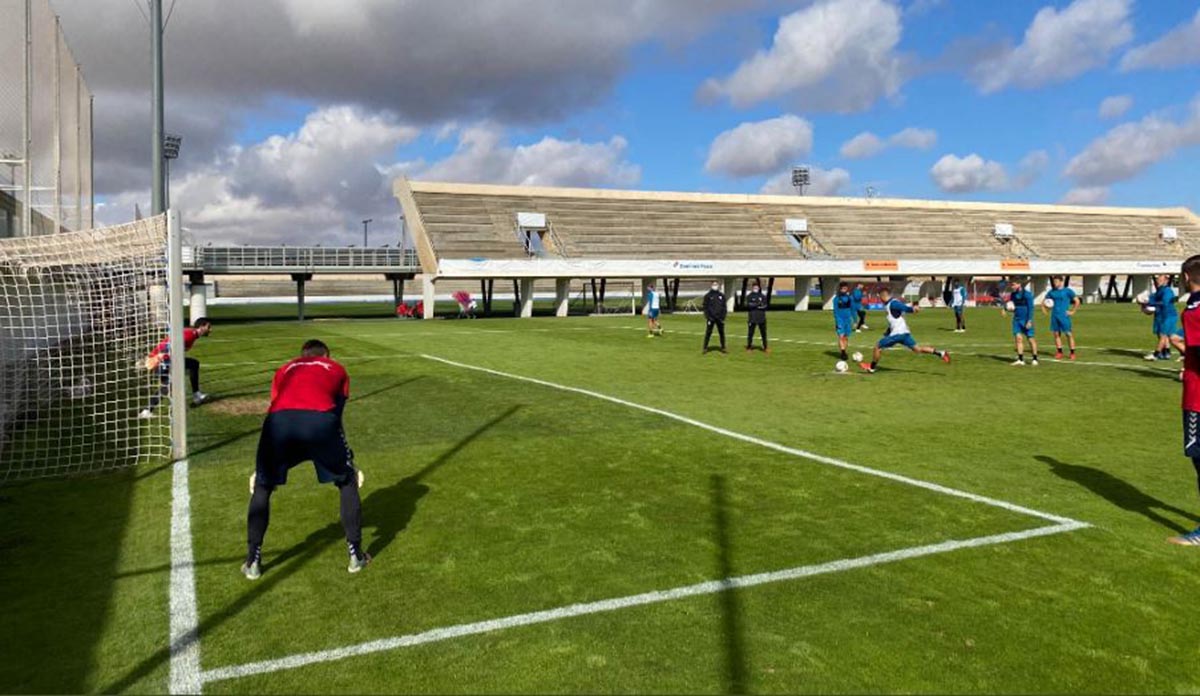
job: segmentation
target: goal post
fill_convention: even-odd
[[[164,215],[113,227],[0,240],[0,482],[73,474],[102,472],[149,462],[159,462],[186,453],[185,399],[178,396],[184,384],[182,360],[171,360],[171,391],[149,419],[138,418],[163,388],[163,374],[147,368],[146,357],[165,336],[169,336],[173,355],[182,355],[182,274],[178,272],[180,251],[170,252],[168,228],[178,229],[178,217]]]

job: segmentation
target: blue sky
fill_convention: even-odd
[[[462,6],[439,15],[436,2],[403,9],[381,0],[349,2],[340,16],[316,0],[267,0],[283,16],[260,41],[285,54],[266,65],[259,55],[212,50],[220,24],[193,0],[184,0],[169,32],[168,91],[175,98],[167,120],[196,144],[175,183],[173,198],[192,209],[196,227],[215,239],[291,240],[286,231],[305,221],[337,239],[363,216],[394,217],[386,182],[396,175],[483,181],[733,192],[786,191],[778,182],[792,162],[817,168],[815,193],[861,197],[868,185],[887,197],[1200,207],[1195,161],[1200,151],[1200,4],[1181,0],[974,1],[970,0],[726,0],[703,4],[666,0],[617,0],[606,4],[521,0],[476,7],[485,17],[466,17]],[[110,148],[97,156],[122,183],[100,188],[113,217],[144,196],[133,155]],[[107,92],[127,94],[139,84],[117,56],[87,55],[100,77],[91,81],[102,106]],[[72,44],[71,3],[57,2]],[[188,54],[193,38],[208,54]],[[114,162],[128,154],[131,170]],[[214,104],[211,115],[196,104]]]

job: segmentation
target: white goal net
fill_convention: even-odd
[[[156,418],[139,419],[138,414],[163,387],[161,372],[146,370],[145,357],[169,331],[166,216],[158,217],[109,228],[0,240],[0,481],[103,471],[170,457],[169,398],[158,406]]]

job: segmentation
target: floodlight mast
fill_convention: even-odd
[[[363,229],[363,246],[365,249],[368,245],[368,232],[369,224],[373,222],[373,218],[362,219]]]
[[[810,186],[810,168],[806,166],[794,166],[792,169],[792,185],[796,188],[798,195],[803,196],[805,187]]]
[[[150,0],[151,47],[152,61],[152,214],[157,215],[166,211],[164,166],[163,85],[163,46],[162,0]]]
[[[163,197],[163,203],[166,208],[170,208],[170,161],[174,159],[178,158],[182,140],[181,136],[168,133],[164,134],[163,151],[164,180]]]

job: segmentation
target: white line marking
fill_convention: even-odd
[[[531,383],[550,388],[587,396],[658,415],[737,440],[828,465],[890,480],[947,495],[966,499],[1061,524],[1086,524],[1079,521],[1026,507],[890,472],[859,465],[740,433],[661,409],[632,402],[589,390],[458,362],[421,353],[422,358],[460,368]]]
[[[269,673],[375,653],[588,615],[604,613],[726,591],[846,571],[958,550],[1006,543],[1078,530],[1090,526],[1078,521],[1034,529],[939,543],[775,571],[710,581],[668,589],[533,612],[484,621],[438,628],[419,633],[376,640],[339,648],[298,654],[280,658],[208,670],[199,675],[205,683]]]
[[[170,643],[169,694],[200,694],[202,687],[196,594],[191,526],[189,479],[189,465],[186,459],[175,462],[173,469],[171,534],[171,560],[169,606],[169,639]]]

